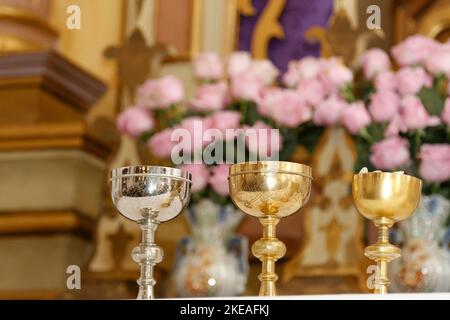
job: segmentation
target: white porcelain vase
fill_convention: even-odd
[[[450,291],[450,254],[448,248],[448,244],[445,243],[445,235],[446,231],[445,224],[448,218],[450,209],[450,201],[439,195],[432,195],[430,196],[422,196],[420,204],[415,214],[410,218],[400,223],[401,237],[403,241],[402,252],[402,257],[392,262],[390,268],[391,292],[446,292]]]
[[[197,203],[191,206],[187,212],[188,220],[192,230],[192,236],[182,239],[177,249],[175,266],[173,272],[173,278],[176,294],[180,297],[220,297],[241,295],[245,290],[248,274],[248,242],[245,237],[233,234],[234,230],[243,218],[243,214],[232,205],[220,206],[208,199],[203,199]]]

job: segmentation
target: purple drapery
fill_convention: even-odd
[[[332,12],[333,4],[333,0],[286,0],[286,5],[281,15],[279,20],[285,32],[285,38],[281,40],[275,39],[271,39],[269,46],[269,59],[283,72],[286,70],[288,62],[293,59],[298,59],[302,57],[310,55],[319,56],[319,45],[316,43],[308,43],[304,37],[304,32],[314,26],[326,26],[329,18]],[[269,0],[253,0],[253,5],[258,13],[253,17],[240,16],[239,46],[239,50],[247,51],[251,51],[251,39],[254,26]]]

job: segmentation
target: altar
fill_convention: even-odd
[[[289,295],[273,297],[247,296],[249,297],[226,297],[226,299],[238,303],[238,301],[252,301],[259,300],[263,303],[268,300],[340,300],[379,300],[383,301],[396,300],[450,300],[450,293],[412,293],[408,294],[392,293],[387,295],[361,294],[341,294],[331,295],[327,294],[313,295]],[[190,301],[213,300],[225,300],[222,298],[199,298],[195,299],[189,298],[181,300],[186,300],[186,304]],[[181,299],[173,299],[177,301]]]
[[[189,299],[275,300],[449,300],[450,287],[450,7],[445,0],[408,1],[358,0],[105,0],[91,1],[48,0],[0,0],[0,299],[187,299],[185,314],[190,316]]]

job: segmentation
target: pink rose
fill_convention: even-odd
[[[430,114],[429,119],[427,123],[427,126],[436,126],[441,124],[442,122],[440,118],[437,116],[431,115]]]
[[[312,113],[310,108],[305,103],[298,93],[295,91],[287,89],[279,89],[277,90],[272,90],[265,95],[264,100],[261,104],[261,109],[277,122],[282,125],[291,128],[295,127],[311,119]]]
[[[374,85],[377,91],[382,91],[386,90],[395,91],[397,88],[397,82],[395,73],[391,71],[385,71],[378,73],[375,78]]]
[[[299,94],[304,100],[306,102],[311,106],[315,106],[319,104],[324,98],[326,94],[325,90],[321,82],[317,79],[309,79],[301,81],[297,89]]]
[[[216,112],[211,115],[211,127],[219,130],[223,133],[224,140],[229,139],[234,139],[235,136],[226,135],[226,129],[238,129],[240,126],[241,113],[237,111],[231,111],[228,110]],[[210,140],[211,139],[209,135],[206,135],[206,139]]]
[[[283,76],[283,83],[287,86],[293,88],[297,86],[301,81],[310,80],[315,78],[318,76],[321,69],[321,63],[319,58],[309,56],[297,61],[290,61],[288,65],[288,70]]]
[[[214,166],[212,170],[211,175],[209,179],[209,183],[214,191],[219,194],[223,196],[228,196],[229,194],[228,180],[229,170],[230,165],[224,164],[219,164],[221,165]]]
[[[372,164],[378,169],[383,170],[391,170],[396,169],[408,164],[410,160],[408,146],[409,144],[407,139],[401,138],[398,136],[392,136],[385,139],[375,144],[371,148],[372,153],[369,159]]]
[[[450,44],[441,44],[437,45],[435,50],[434,50],[426,57],[425,62],[426,67],[431,73],[436,75],[441,73],[443,74],[450,75]]]
[[[450,98],[447,98],[445,101],[444,109],[442,115],[442,120],[448,125],[450,125]]]
[[[119,132],[127,134],[134,138],[138,137],[141,134],[146,131],[153,129],[155,123],[152,112],[148,110],[143,108],[135,107],[131,107],[120,113],[117,119],[117,125]]]
[[[427,126],[429,122],[429,115],[419,98],[413,95],[409,95],[404,97],[401,101],[401,111],[402,121],[408,129],[419,129],[423,128]]]
[[[316,107],[313,118],[313,122],[318,125],[330,126],[334,125],[338,123],[340,119],[342,111],[348,106],[345,101],[335,95],[334,95],[323,101]]]
[[[286,72],[287,73],[284,73],[282,77],[282,81],[287,87],[292,88],[296,87],[300,80],[298,69],[297,71],[298,61],[291,60],[288,64],[288,68]]]
[[[308,56],[303,58],[299,61],[298,68],[298,72],[300,77],[300,81],[312,79],[318,76],[321,69],[321,65],[323,59],[310,56]]]
[[[153,155],[159,158],[167,158],[171,156],[172,149],[175,145],[175,141],[172,141],[172,136],[173,128],[168,128],[164,130],[156,133],[148,140],[147,145],[151,151]]]
[[[396,136],[401,132],[406,132],[408,129],[404,123],[400,114],[398,114],[393,117],[389,123],[389,124],[384,133],[386,137],[392,136]]]
[[[196,77],[200,79],[211,80],[217,80],[221,78],[223,74],[223,62],[221,58],[215,53],[211,52],[206,52],[199,54],[196,58],[194,62],[194,73]]]
[[[184,90],[180,80],[173,76],[167,76],[157,79],[152,79],[148,80],[137,89],[137,95],[136,99],[138,107],[146,107],[152,109],[163,109],[182,100],[184,96]]]
[[[431,77],[427,74],[423,68],[419,67],[404,67],[398,71],[396,75],[397,85],[398,90],[402,95],[415,94],[424,86],[430,86],[432,81]]]
[[[179,168],[188,172],[192,174],[192,180],[191,191],[194,192],[202,191],[206,186],[208,182],[209,176],[209,172],[208,170],[204,164],[184,164],[186,165],[181,165]]]
[[[180,142],[183,150],[191,154],[195,151],[200,150],[209,142],[204,138],[205,131],[211,128],[211,120],[208,118],[197,117],[195,116],[193,117],[189,117],[184,119],[176,129],[186,130],[187,135],[186,135],[189,139],[182,138]]]
[[[256,121],[253,126],[245,126],[244,129],[246,135],[245,140],[246,145],[249,151],[259,156],[259,158],[274,157],[275,154],[281,150],[282,144],[282,137],[278,129],[273,128],[261,121]]]
[[[229,56],[228,61],[228,74],[231,78],[232,77],[236,76],[244,72],[246,72],[250,69],[252,61],[251,55],[247,52],[234,52]]]
[[[435,41],[429,38],[419,35],[409,37],[405,40],[395,46],[391,50],[392,54],[398,63],[402,66],[408,66],[422,63],[427,56],[433,51],[436,45]]]
[[[264,86],[263,82],[258,76],[251,72],[245,72],[234,76],[231,80],[231,92],[233,97],[244,100],[248,100],[257,102],[260,98],[262,90]]]
[[[276,68],[270,60],[262,59],[264,60],[254,60],[251,65],[250,70],[253,74],[257,75],[265,85],[269,85],[273,83],[277,77],[279,73],[278,69]]]
[[[388,71],[391,67],[390,61],[388,56],[384,50],[378,48],[374,48],[366,51],[362,56],[360,62],[362,66],[364,75],[366,79],[371,79],[379,73],[384,71]]]
[[[202,85],[198,87],[194,98],[191,103],[192,109],[196,111],[211,111],[223,109],[228,102],[229,98],[228,93],[228,88],[226,82],[219,82],[217,83]]]
[[[375,93],[371,97],[371,101],[369,107],[369,111],[374,120],[378,122],[384,122],[389,121],[398,113],[400,106],[400,99],[395,92],[383,90]]]
[[[274,110],[278,107],[279,107],[280,96],[282,93],[283,88],[275,87],[268,87],[270,88],[265,88],[262,90],[261,97],[258,101],[258,103],[257,110],[258,108],[258,113],[266,117],[271,117],[272,115],[273,110]]]
[[[353,79],[353,75],[352,71],[343,64],[339,59],[335,58],[331,58],[321,62],[322,67],[321,68],[320,77],[324,84],[327,91],[329,92],[333,92],[346,84],[350,83]]]
[[[370,124],[371,120],[369,115],[363,102],[356,102],[351,104],[342,111],[341,118],[341,122],[343,125],[350,133],[355,134],[362,129],[366,127]]]
[[[278,107],[272,110],[272,118],[279,123],[287,127],[292,128],[310,120],[312,116],[311,110],[305,103],[298,93],[294,91],[288,90],[283,90],[283,91],[279,98],[280,98]]]
[[[446,181],[450,179],[450,144],[425,144],[421,146],[419,158],[420,157],[421,161],[419,168],[419,173],[425,180],[433,182],[442,182]]]

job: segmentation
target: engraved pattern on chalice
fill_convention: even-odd
[[[258,277],[261,282],[259,296],[276,296],[275,284],[278,278],[275,272],[275,262],[286,254],[286,245],[276,238],[276,226],[281,218],[294,214],[305,205],[309,198],[311,186],[311,168],[301,164],[289,162],[267,161],[238,163],[230,167],[229,178],[229,186],[231,198],[235,205],[245,213],[258,218],[263,226],[263,237],[252,245],[252,252],[262,263],[262,272]]]
[[[141,269],[141,275],[138,281],[139,287],[139,293],[137,299],[154,299],[154,286],[156,282],[153,277],[153,269],[155,265],[163,260],[163,251],[155,242],[155,232],[159,224],[172,219],[179,215],[187,205],[190,199],[191,175],[184,171],[173,168],[153,166],[133,166],[114,169],[111,173],[111,191],[113,202],[116,207],[123,216],[136,222],[140,225],[142,232],[142,242],[132,250],[132,259],[139,264]]]

